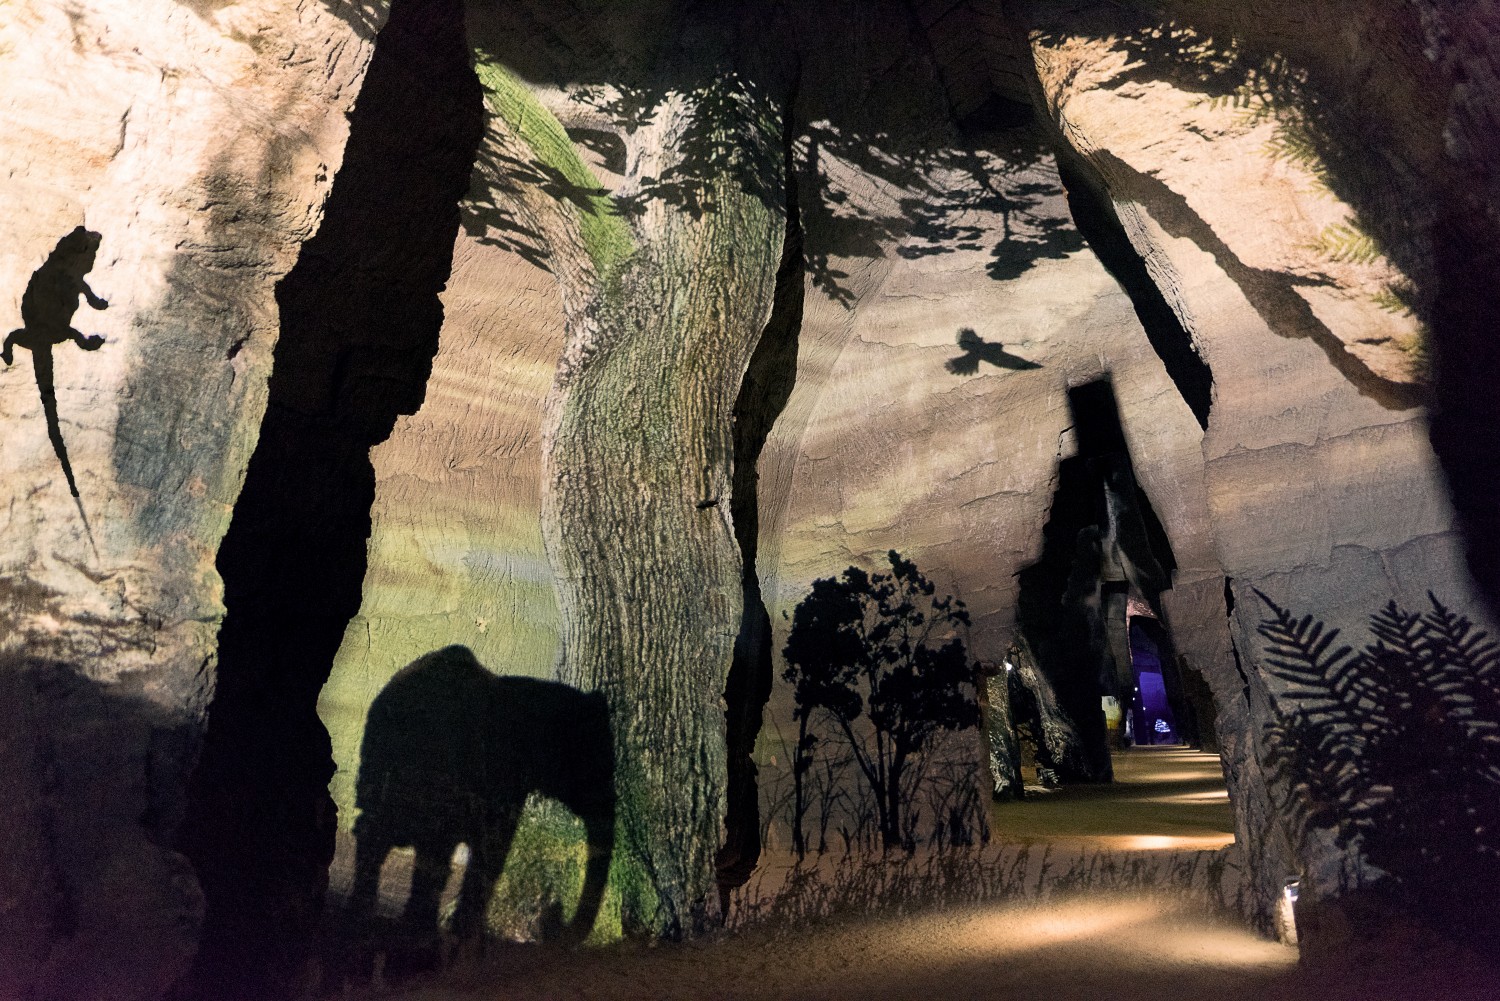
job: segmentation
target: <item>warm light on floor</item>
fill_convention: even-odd
[[[1190,804],[1223,803],[1229,802],[1228,789],[1204,791],[1174,794],[1149,797],[1143,801],[1167,804]]]
[[[974,961],[982,957],[997,959],[1047,950],[1081,950],[1126,971],[1158,969],[1167,965],[1230,968],[1291,966],[1296,963],[1296,951],[1244,929],[1184,909],[1181,904],[1154,898],[1080,897],[1060,902],[1028,906],[1000,905],[888,919],[879,923],[878,933],[863,927],[858,936],[878,938],[882,944],[882,961],[890,971],[906,975]],[[838,953],[857,951],[851,932],[849,942],[832,941],[826,946]]]
[[[1136,835],[1094,836],[1090,840],[1106,849],[1132,851],[1202,850],[1213,850],[1233,844],[1236,840],[1232,833],[1215,833],[1204,835]]]

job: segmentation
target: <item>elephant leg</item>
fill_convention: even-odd
[[[583,886],[575,914],[569,929],[569,937],[579,942],[587,938],[592,930],[602,903],[607,884],[614,843],[614,812],[612,806],[595,808],[583,814],[587,835],[588,862]]]
[[[373,825],[356,826],[356,852],[354,877],[349,906],[351,916],[357,921],[367,921],[375,912],[382,866],[393,845],[391,840],[378,828]]]
[[[470,856],[453,921],[453,933],[460,938],[476,937],[483,928],[485,914],[496,883],[508,857],[520,819],[521,806],[501,808],[469,841]]]
[[[389,984],[399,984],[437,969],[441,960],[438,918],[441,895],[450,874],[452,853],[456,845],[452,839],[429,837],[416,841],[410,893],[402,916],[402,933],[391,940],[385,951],[384,977]]]
[[[423,936],[435,937],[439,927],[439,910],[441,895],[451,873],[451,861],[457,840],[441,839],[421,840],[415,847],[415,858],[410,891],[402,922],[412,931]]]

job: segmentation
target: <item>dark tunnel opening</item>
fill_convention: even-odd
[[[1184,665],[1165,623],[1149,613],[1128,617],[1129,646],[1136,689],[1130,710],[1133,714],[1132,741],[1135,745],[1180,744],[1217,752],[1217,742],[1213,733],[1212,695],[1199,673]]]
[[[398,415],[414,413],[422,403],[443,317],[439,295],[448,279],[459,214],[483,126],[482,94],[470,64],[461,0],[397,0],[380,35],[351,121],[344,161],[332,186],[322,224],[276,292],[282,322],[261,433],[217,560],[227,610],[219,637],[217,684],[200,759],[193,777],[179,846],[197,869],[206,900],[206,919],[196,966],[177,996],[218,999],[279,997],[289,994],[314,938],[333,847],[335,809],[326,787],[333,771],[330,742],[315,706],[348,623],[360,607],[375,481],[369,449],[389,436]]]
[[[1096,669],[1107,647],[1095,594],[1090,607],[1080,589],[1097,587],[1098,524],[1105,519],[1102,494],[1084,461],[1075,456],[1061,461],[1048,521],[1043,528],[1043,551],[1039,560],[1021,571],[1016,617],[1035,657],[1040,671],[1056,692],[1062,710],[1079,729],[1081,761],[1045,761],[1063,783],[1108,780],[1110,772],[1104,720],[1100,707],[1101,688]],[[1084,578],[1077,589],[1069,586],[1075,574]]]
[[[1125,728],[1137,686],[1131,631],[1131,603],[1153,620],[1152,646],[1175,718],[1186,720],[1189,743],[1197,743],[1197,711],[1190,707],[1176,653],[1160,620],[1162,592],[1171,589],[1176,563],[1167,533],[1136,477],[1111,379],[1107,377],[1070,389],[1069,402],[1077,448],[1075,454],[1058,462],[1057,486],[1043,536],[1042,558],[1021,572],[1017,611],[1021,632],[1041,674],[1078,737],[1075,753],[1062,755],[1042,749],[1039,763],[1063,783],[1108,781],[1111,775],[1110,751],[1127,745]],[[1105,711],[1106,698],[1123,709],[1117,720]]]

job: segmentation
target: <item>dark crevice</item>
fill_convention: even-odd
[[[1450,495],[1463,532],[1469,568],[1492,617],[1500,622],[1500,498],[1500,436],[1494,431],[1500,424],[1500,353],[1494,346],[1496,319],[1500,314],[1500,246],[1492,215],[1476,211],[1448,216],[1436,228],[1433,241],[1439,285],[1428,314],[1432,334],[1434,393],[1428,427],[1431,443],[1446,472]]]
[[[1151,345],[1202,429],[1207,429],[1213,398],[1213,374],[1193,344],[1192,338],[1150,274],[1145,263],[1128,238],[1109,197],[1090,167],[1075,154],[1065,151],[1059,154],[1059,171],[1074,221],[1095,255],[1128,295]]]
[[[965,137],[982,137],[1008,130],[1033,126],[1036,121],[1035,109],[1028,103],[1023,103],[996,93],[990,93],[980,105],[957,120],[955,124],[959,134]]]
[[[1020,572],[1017,621],[1044,677],[1055,692],[1062,710],[1074,723],[1082,743],[1081,767],[1069,767],[1073,761],[1044,761],[1064,783],[1106,780],[1110,772],[1104,722],[1100,705],[1102,690],[1097,668],[1109,649],[1098,607],[1099,525],[1107,520],[1102,491],[1086,460],[1076,456],[1061,461],[1048,519],[1043,529],[1043,549],[1039,560]]]
[[[281,321],[263,426],[216,565],[223,579],[226,614],[219,636],[217,684],[200,761],[193,778],[180,846],[196,866],[208,907],[197,965],[179,995],[221,999],[282,997],[290,992],[314,935],[333,846],[335,811],[326,787],[333,771],[330,742],[315,707],[348,623],[360,607],[375,481],[369,449],[388,437],[398,416],[421,407],[443,316],[439,295],[448,278],[462,199],[482,132],[482,94],[470,65],[461,0],[397,0],[381,33],[351,120],[345,157],[326,204],[323,223],[277,290]]]
[[[1100,480],[1112,515],[1115,539],[1123,555],[1130,561],[1129,578],[1160,615],[1160,593],[1172,587],[1171,573],[1178,567],[1167,533],[1144,490],[1138,485],[1111,380],[1107,378],[1070,389],[1069,399],[1078,446],[1078,457],[1088,462]],[[1100,524],[1101,532],[1109,526]]]
[[[1234,667],[1242,683],[1242,693],[1248,702],[1249,696],[1249,684],[1234,636],[1234,619],[1236,603],[1233,588],[1233,578],[1226,576],[1224,580],[1224,596],[1227,624]]]
[[[756,564],[759,526],[758,461],[766,441],[795,384],[799,334],[804,310],[806,265],[792,143],[786,143],[786,228],[782,257],[776,277],[772,314],[751,358],[734,409],[734,462],[730,511],[742,559],[743,611],[725,691],[728,763],[724,841],[717,858],[717,874],[723,906],[731,890],[746,883],[757,864],[761,850],[757,774],[753,754],[773,681],[771,621],[762,596]]]

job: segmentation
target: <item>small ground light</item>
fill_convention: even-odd
[[[1004,662],[1004,666],[1007,672],[1011,672],[1014,671],[1014,665],[1008,660]]]
[[[1285,881],[1277,909],[1277,925],[1278,937],[1287,945],[1296,945],[1298,941],[1295,913],[1295,908],[1299,894],[1299,879],[1290,878]]]

